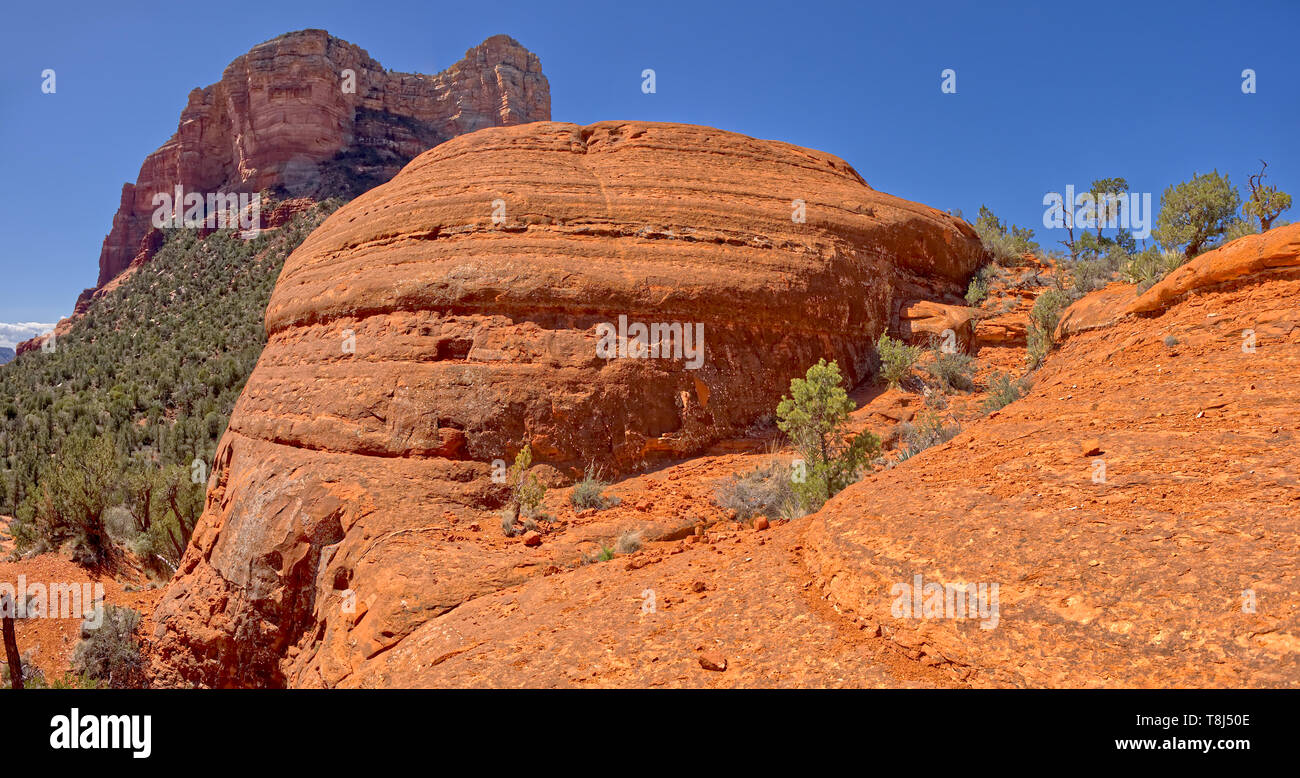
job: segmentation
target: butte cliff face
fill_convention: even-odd
[[[135,184],[124,184],[120,204],[100,255],[99,288],[126,269],[139,254],[157,248],[149,243],[154,196],[181,187],[187,192],[272,192],[318,199],[333,195],[351,197],[389,179],[416,155],[447,139],[483,128],[550,120],[549,86],[537,57],[508,36],[493,36],[467,52],[464,59],[437,75],[390,72],[360,48],[318,29],[289,33],[259,45],[229,64],[218,83],[192,91],[175,135],[145,160]]]
[[[819,358],[837,359],[852,382],[870,375],[871,342],[916,298],[955,302],[983,252],[969,225],[933,209],[874,191],[844,161],[823,153],[698,126],[612,122],[583,127],[555,122],[486,130],[442,144],[417,158],[389,183],[362,195],[330,217],[287,261],[267,311],[268,344],[242,396],[218,452],[204,515],[157,616],[153,676],[161,685],[337,685],[426,623],[470,600],[543,572],[537,559],[521,559],[522,546],[481,528],[504,498],[504,487],[492,482],[492,460],[509,460],[526,440],[545,471],[558,480],[594,463],[610,476],[661,458],[690,455],[770,415],[783,390]],[[598,351],[602,329],[622,318],[629,323],[703,325],[702,358],[603,358]]]

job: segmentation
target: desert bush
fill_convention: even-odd
[[[22,669],[21,676],[23,688],[41,688],[47,685],[43,671],[38,668],[34,661],[34,649],[29,649],[20,655],[19,660]],[[0,670],[0,688],[13,688],[11,666],[7,662]]]
[[[136,538],[139,533],[136,527],[134,519],[129,509],[122,505],[116,505],[106,510],[103,517],[105,532],[112,541],[121,545],[127,545]]]
[[[1075,299],[1068,293],[1058,289],[1048,289],[1037,298],[1030,312],[1027,334],[1027,348],[1029,361],[1032,368],[1038,367],[1054,345],[1054,334],[1061,312]]]
[[[976,307],[988,297],[989,289],[987,281],[978,274],[971,278],[967,291],[965,295],[965,300],[968,306]]]
[[[536,518],[541,512],[541,505],[547,489],[534,474],[528,472],[532,462],[531,446],[526,443],[517,454],[513,464],[507,473],[507,483],[510,489],[509,505],[515,509],[516,515],[525,518]]]
[[[74,557],[85,564],[96,565],[105,559],[110,542],[103,519],[117,499],[116,484],[118,479],[117,454],[112,441],[106,436],[91,437],[79,433],[67,439],[60,452],[42,472],[38,486],[19,507],[15,523],[31,525],[15,533],[15,538],[22,550],[36,537],[52,549],[70,540],[74,543]]]
[[[630,554],[640,550],[643,544],[643,534],[639,531],[631,531],[621,534],[615,543],[614,548],[615,553],[620,554]]]
[[[942,387],[933,387],[933,388],[926,386],[923,391],[923,395],[925,406],[933,410],[946,410],[949,406],[949,402],[948,395]]]
[[[909,346],[888,336],[887,333],[882,332],[876,343],[877,354],[880,361],[880,373],[891,388],[896,388],[905,377],[909,374],[919,355],[920,348]],[[838,367],[835,373],[838,377]]]
[[[619,503],[619,498],[604,495],[604,489],[610,484],[600,479],[599,474],[593,466],[588,466],[583,479],[575,485],[570,495],[570,503],[577,510],[583,510],[591,508],[603,510]]]
[[[193,483],[190,471],[185,467],[170,465],[160,469],[149,464],[138,464],[131,467],[125,475],[127,497],[126,504],[135,530],[128,544],[133,553],[149,566],[154,573],[167,577],[178,567],[182,556],[204,507],[206,485]]]
[[[939,341],[934,339],[929,348],[932,358],[925,370],[944,387],[950,390],[968,391],[974,388],[973,376],[977,366],[977,361],[973,356],[959,351],[948,353],[943,350]]]
[[[758,515],[763,515],[769,518],[790,518],[800,515],[798,497],[795,493],[791,467],[774,460],[747,472],[734,474],[715,483],[714,502],[722,508],[734,511],[739,520],[748,521]]]
[[[990,377],[987,393],[987,396],[982,404],[982,410],[987,414],[1000,409],[1023,396],[1024,390],[1023,382],[1012,378],[1009,374],[999,372]]]
[[[142,614],[131,609],[112,605],[104,605],[100,627],[93,629],[83,628],[81,641],[74,648],[72,666],[76,674],[102,682],[113,688],[126,688],[140,685],[143,667],[143,658],[134,631],[140,620]]]
[[[984,247],[992,257],[996,264],[1005,267],[1014,267],[1023,264],[1023,254],[1039,252],[1040,246],[1032,240],[1034,236],[1033,230],[1012,225],[1009,228],[986,207],[981,205],[978,217],[973,226]]]
[[[1131,257],[1125,249],[1118,245],[1110,245],[1107,250],[1096,259],[1080,260],[1070,263],[1071,287],[1075,296],[1079,297],[1102,288],[1115,279],[1124,266],[1131,261]]]
[[[898,461],[903,461],[920,452],[951,439],[961,432],[960,423],[945,424],[943,419],[936,413],[928,411],[919,415],[911,422],[906,422],[900,425],[900,439],[903,443],[902,450],[904,454]]]
[[[1187,261],[1187,257],[1184,253],[1175,251],[1163,251],[1151,246],[1131,258],[1122,269],[1122,274],[1126,282],[1136,284],[1138,293],[1144,292]]]
[[[503,533],[506,537],[512,537],[516,535],[518,531],[517,525],[518,509],[516,505],[511,504],[501,510],[501,525]]]
[[[858,478],[861,470],[880,450],[880,439],[868,431],[849,438],[846,428],[850,411],[855,407],[843,387],[837,363],[822,360],[809,368],[804,379],[791,379],[789,398],[783,396],[777,408],[778,428],[788,436],[802,459],[793,487],[802,511],[811,512],[819,509],[824,502]]]
[[[1109,280],[1102,262],[1093,260],[1079,260],[1072,263],[1071,271],[1072,287],[1077,294],[1083,295],[1104,287]]]
[[[44,682],[45,688],[54,689],[96,689],[105,688],[105,684],[86,675],[68,672],[61,677],[50,678]]]

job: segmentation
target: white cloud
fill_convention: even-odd
[[[25,341],[37,335],[43,334],[52,330],[56,324],[51,324],[31,322],[23,322],[19,323],[0,323],[0,347],[15,348],[17,343]]]

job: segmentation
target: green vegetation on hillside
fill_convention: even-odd
[[[862,469],[880,452],[881,440],[870,432],[849,435],[849,416],[855,405],[848,396],[836,361],[827,362],[823,358],[808,369],[805,377],[790,380],[790,397],[783,396],[777,408],[777,427],[788,436],[802,463],[792,488],[804,513],[815,512],[829,499],[860,478]]]
[[[131,513],[125,540],[138,552],[176,564],[178,539],[187,539],[206,487],[189,476],[195,459],[204,464],[196,473],[204,477],[237,398],[265,344],[264,312],[284,260],[341,202],[329,200],[300,214],[287,224],[247,241],[225,230],[202,238],[193,230],[174,230],[154,258],[99,301],[58,340],[53,353],[29,352],[0,370],[0,513],[17,516],[13,531],[21,550],[40,543],[50,548],[71,538],[84,544],[87,563],[99,559],[113,528],[108,513],[119,508]]]

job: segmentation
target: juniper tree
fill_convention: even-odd
[[[850,437],[846,426],[854,404],[847,395],[837,363],[821,360],[806,371],[805,379],[793,378],[790,384],[790,397],[783,396],[777,408],[777,427],[788,436],[804,463],[803,469],[796,468],[793,478],[795,491],[805,511],[815,511],[828,499],[856,480],[861,469],[880,449],[880,439],[869,431]]]

